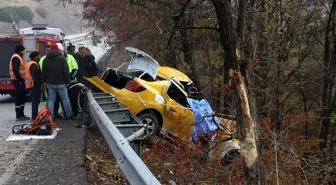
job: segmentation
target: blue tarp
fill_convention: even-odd
[[[207,117],[203,119],[204,116],[210,115],[214,113],[213,110],[207,100],[203,99],[200,101],[188,98],[188,102],[195,115],[195,125],[192,137],[193,142],[197,142],[198,139],[200,135],[207,134],[212,134],[219,128],[212,121],[212,117]],[[216,124],[220,124],[219,118],[215,117]]]

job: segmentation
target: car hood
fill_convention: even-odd
[[[125,50],[132,55],[132,58],[127,69],[127,72],[136,72],[140,71],[146,73],[152,77],[154,79],[156,79],[158,73],[159,67],[160,67],[158,62],[149,55],[146,53],[138,49],[131,47],[125,47]]]
[[[167,79],[167,80],[173,77],[174,77],[180,81],[183,82],[187,82],[189,84],[193,83],[191,79],[185,74],[178,70],[177,69],[165,66],[160,66],[158,72],[158,76],[162,78]]]

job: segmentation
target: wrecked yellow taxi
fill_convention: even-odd
[[[100,78],[110,86],[109,91],[124,106],[128,108],[135,115],[147,125],[148,131],[152,136],[160,133],[164,133],[172,137],[181,139],[186,141],[190,141],[195,130],[195,112],[192,108],[188,96],[188,89],[193,86],[193,82],[188,76],[177,70],[172,68],[160,66],[158,62],[146,53],[134,48],[127,47],[126,51],[133,55],[126,71],[120,71],[119,68],[114,69],[108,68]],[[221,149],[220,154],[221,159],[230,151],[236,151],[240,149],[237,141],[229,137],[236,132],[236,127],[234,121],[221,118],[216,118],[220,125],[215,125],[217,132],[212,134],[208,141],[215,141],[212,143],[220,143],[220,141],[226,141],[221,144],[225,149]],[[208,115],[213,118],[215,116]]]

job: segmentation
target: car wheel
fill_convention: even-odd
[[[150,113],[143,113],[138,116],[140,120],[141,120],[143,124],[147,125],[148,133],[149,131],[150,136],[153,136],[159,134],[161,130],[161,125],[157,117],[154,115]]]

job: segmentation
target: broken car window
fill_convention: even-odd
[[[181,90],[173,84],[171,84],[167,92],[167,95],[172,99],[181,105],[185,107],[189,107],[187,100],[187,98]]]

